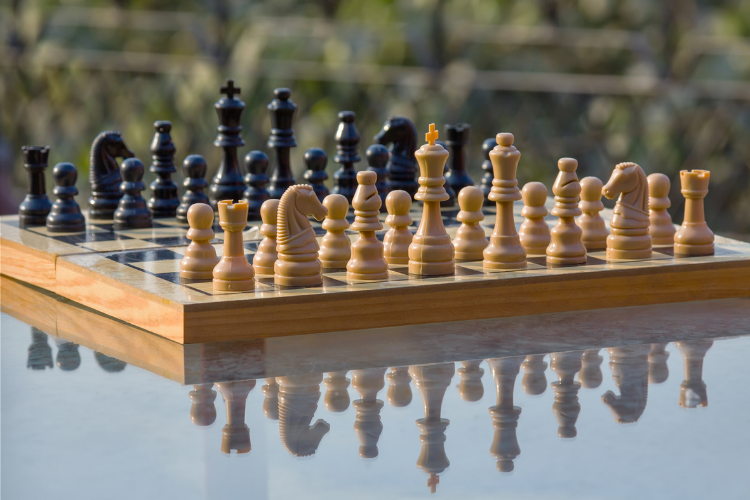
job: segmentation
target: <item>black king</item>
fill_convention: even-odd
[[[242,128],[240,124],[240,118],[246,104],[234,96],[240,93],[240,88],[234,87],[233,80],[227,80],[226,85],[219,90],[227,97],[222,97],[215,105],[220,124],[218,128],[218,135],[213,145],[223,148],[221,162],[209,189],[209,196],[212,207],[216,210],[218,201],[225,200],[231,200],[235,202],[241,200],[245,189],[243,178],[238,161],[237,148],[245,144],[240,135]]]

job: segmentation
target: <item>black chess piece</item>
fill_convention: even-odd
[[[91,195],[89,199],[89,218],[94,219],[112,220],[114,213],[123,194],[120,190],[122,180],[117,158],[133,158],[134,154],[125,144],[119,132],[115,131],[104,131],[99,134],[93,142],[91,147],[89,173],[90,177]]]
[[[79,192],[76,186],[77,176],[77,171],[74,165],[70,163],[58,163],[53,169],[53,176],[56,185],[52,193],[58,198],[54,203],[50,212],[46,220],[46,226],[48,231],[53,233],[58,232],[81,232],[85,231],[85,219],[78,204],[74,198]]]
[[[152,195],[148,202],[148,206],[151,210],[154,218],[164,218],[175,217],[177,208],[180,204],[177,185],[172,181],[171,176],[176,170],[174,163],[174,158],[176,149],[170,134],[172,123],[168,121],[155,121],[154,126],[156,131],[150,147],[153,161],[149,171],[158,175],[156,180],[150,184]]]
[[[47,216],[51,209],[51,203],[46,193],[45,180],[45,171],[48,165],[49,146],[23,146],[22,150],[24,159],[24,167],[27,171],[28,177],[28,193],[18,208],[20,227],[45,226]]]
[[[328,189],[323,182],[328,179],[328,175],[325,170],[328,162],[328,158],[324,150],[317,148],[310,148],[305,153],[303,158],[307,169],[304,174],[304,178],[312,187],[318,198],[321,202],[329,193]]]
[[[340,122],[335,135],[336,146],[337,152],[333,160],[342,166],[333,174],[334,182],[334,186],[331,193],[344,195],[351,204],[358,185],[354,164],[360,161],[360,157],[358,153],[358,147],[360,140],[360,136],[355,124],[356,114],[351,111],[343,111],[338,114]]]
[[[387,184],[389,192],[393,190],[403,190],[408,192],[413,198],[419,187],[416,177],[418,169],[415,153],[417,146],[417,133],[416,128],[409,118],[401,117],[391,117],[385,123],[381,132],[374,137],[375,142],[384,145],[389,146],[390,156],[387,166],[388,173]]]
[[[460,123],[455,125],[446,124],[444,128],[445,132],[445,143],[447,144],[450,154],[449,159],[450,169],[446,176],[446,184],[450,184],[454,192],[458,194],[464,187],[470,186],[474,186],[474,182],[467,172],[467,146],[469,142],[470,130],[470,124]]]
[[[493,169],[489,154],[497,144],[496,139],[493,137],[485,140],[482,145],[483,158],[484,158],[481,168],[484,173],[482,178],[480,187],[483,193],[484,199],[484,205],[495,205],[495,202],[489,200],[488,197],[491,190],[494,177]]]
[[[35,327],[31,327],[32,342],[28,349],[27,367],[36,370],[43,370],[47,368],[53,369],[52,350],[48,342],[48,335]]]
[[[188,209],[194,204],[199,203],[210,204],[209,198],[203,190],[209,185],[205,179],[207,168],[207,164],[204,158],[196,154],[185,157],[182,166],[183,173],[185,177],[183,184],[186,190],[183,196],[180,204],[176,211],[176,220],[183,223],[187,223],[187,215]]]
[[[120,169],[123,181],[121,185],[121,189],[124,194],[119,203],[117,209],[114,214],[114,230],[144,228],[152,227],[152,214],[140,192],[145,189],[145,184],[143,183],[144,167],[143,163],[137,158],[129,158],[122,162]]]
[[[116,358],[105,355],[99,352],[95,351],[94,353],[97,364],[106,372],[111,373],[117,373],[123,371],[128,364]]]
[[[270,194],[266,187],[269,181],[267,173],[269,163],[269,159],[267,155],[261,151],[255,150],[248,153],[244,159],[244,164],[247,171],[244,181],[248,186],[243,195],[243,200],[248,201],[248,220],[260,220],[260,209],[263,203],[270,198]]]
[[[445,162],[443,170],[443,175],[446,179],[443,186],[449,198],[440,202],[440,207],[451,207],[455,206],[457,197],[457,193],[453,189],[453,188],[447,180],[447,176],[449,171],[450,165],[448,162]],[[441,140],[436,140],[435,143],[441,146],[447,150],[448,148],[447,144]]]
[[[375,185],[382,202],[380,212],[387,212],[385,201],[388,193],[387,178],[387,170],[386,166],[390,156],[388,149],[384,146],[380,144],[375,144],[368,147],[366,151],[366,161],[368,165],[367,170],[376,172],[377,178]]]
[[[211,205],[216,211],[218,201],[229,200],[236,202],[242,199],[245,188],[237,154],[237,148],[245,144],[240,135],[242,128],[239,120],[246,104],[234,95],[240,93],[240,88],[234,87],[233,80],[227,80],[226,86],[221,87],[221,93],[226,94],[215,105],[219,120],[218,135],[213,145],[222,148],[222,159],[216,174],[209,189],[209,197],[211,201]]]
[[[290,149],[297,146],[292,125],[298,107],[290,100],[291,92],[288,88],[276,88],[274,92],[275,98],[268,106],[272,127],[267,146],[274,150],[274,166],[269,189],[270,197],[279,200],[287,188],[295,184],[290,163]]]

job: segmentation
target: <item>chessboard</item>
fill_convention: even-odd
[[[457,262],[456,275],[426,278],[409,275],[406,266],[391,266],[387,281],[369,282],[349,280],[344,270],[324,270],[323,286],[299,288],[277,287],[272,276],[256,276],[256,288],[248,292],[215,292],[211,282],[184,283],[179,280],[179,262],[185,251],[183,236],[187,228],[159,218],[152,229],[118,232],[96,224],[94,232],[78,235],[78,240],[59,241],[42,229],[21,231],[38,244],[34,251],[44,252],[39,241],[50,240],[46,249],[56,250],[51,288],[55,293],[117,319],[180,343],[198,343],[467,320],[745,296],[750,295],[750,244],[716,237],[716,255],[690,258],[675,258],[670,247],[657,248],[649,261],[606,262],[604,252],[589,252],[587,264],[569,267],[548,267],[544,257],[530,257],[526,269],[507,271],[485,271],[481,262]],[[244,238],[245,253],[251,262],[260,241],[256,223],[250,222]],[[456,235],[458,207],[442,209],[443,219],[450,236]],[[494,223],[495,207],[485,207],[484,232],[491,234]],[[411,211],[415,232],[422,213],[416,203]],[[521,203],[515,205],[516,226],[522,224]],[[97,246],[96,231],[113,243]],[[20,257],[25,256],[23,242],[15,241]],[[325,231],[314,221],[315,231],[321,239]],[[222,252],[221,234],[217,234],[216,250]],[[552,226],[557,220],[550,216],[546,221]],[[2,265],[6,275],[6,258],[4,254]],[[611,210],[602,214],[608,220]],[[119,240],[118,234],[131,238]]]

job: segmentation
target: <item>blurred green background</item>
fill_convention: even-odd
[[[147,164],[154,120],[172,120],[178,167],[188,153],[204,154],[209,163],[209,179],[217,168],[221,152],[212,145],[218,122],[213,106],[226,77],[242,88],[245,152],[265,147],[271,125],[266,108],[275,87],[288,86],[299,108],[295,128],[298,148],[291,153],[295,177],[301,181],[303,152],[310,147],[323,147],[332,159],[338,110],[355,110],[364,150],[390,114],[410,116],[422,135],[428,123],[471,123],[470,174],[479,182],[482,140],[502,131],[514,132],[522,156],[518,171],[519,182],[540,181],[552,187],[558,157],[571,156],[579,159],[579,176],[596,175],[606,182],[615,163],[635,160],[649,173],[662,171],[672,178],[672,215],[680,223],[683,200],[679,192],[679,169],[710,169],[712,176],[706,207],[708,223],[716,231],[737,236],[750,232],[750,4],[747,0],[353,0],[200,1],[196,0],[33,1],[11,0],[0,5],[0,178],[2,211],[15,212],[27,186],[20,151],[25,144],[51,145],[50,164],[71,160],[79,169],[80,204],[86,205],[89,145],[100,130],[121,130],[127,144]],[[338,167],[329,161],[329,175]]]

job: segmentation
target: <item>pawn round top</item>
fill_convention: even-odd
[[[128,158],[122,162],[120,169],[123,180],[127,182],[141,182],[144,174],[144,164],[137,158]]]
[[[280,100],[284,101],[288,100],[291,96],[291,90],[287,88],[276,88],[274,91],[274,96]]]
[[[523,186],[521,193],[524,205],[531,207],[540,207],[545,205],[548,192],[546,186],[540,182],[529,182]]]
[[[567,172],[572,172],[576,171],[578,165],[578,161],[573,158],[560,158],[558,161],[558,167],[560,171]]]
[[[342,111],[338,113],[338,117],[341,122],[346,123],[354,123],[356,116],[355,112],[351,111]]]
[[[601,180],[595,177],[586,177],[580,180],[581,192],[580,196],[582,201],[587,202],[593,202],[600,201],[602,196],[602,190],[603,184]]]
[[[349,203],[345,196],[338,194],[332,194],[325,197],[322,204],[328,209],[328,219],[336,220],[345,219],[349,208]]]
[[[323,171],[327,164],[328,159],[327,155],[323,149],[317,148],[309,148],[305,153],[303,158],[307,168],[314,171]]]
[[[264,224],[277,225],[277,216],[279,203],[279,199],[267,199],[261,206],[260,211],[262,221]]]
[[[376,168],[383,168],[387,163],[389,159],[390,154],[388,150],[384,145],[379,144],[375,144],[368,147],[366,151],[366,159],[368,166]]]
[[[201,155],[194,154],[186,157],[183,162],[182,167],[184,175],[191,178],[200,178],[205,177],[207,169],[207,164],[205,160]]]
[[[195,229],[208,229],[212,227],[214,219],[214,211],[209,205],[202,203],[196,203],[191,205],[187,213],[187,218],[190,228]]]
[[[655,173],[648,176],[647,178],[649,190],[649,196],[656,198],[664,198],[668,197],[671,185],[670,179],[665,175],[661,173]]]
[[[245,166],[248,172],[255,175],[264,173],[268,170],[269,161],[268,156],[262,151],[255,150],[249,152],[244,159]]]
[[[57,186],[65,187],[74,186],[77,180],[77,171],[74,165],[70,163],[64,162],[55,165],[53,169],[53,176],[56,187]]]
[[[498,144],[495,138],[488,138],[483,142],[482,146],[483,156],[485,160],[490,160],[489,154]]]
[[[172,126],[171,122],[167,121],[157,121],[155,122],[154,123],[154,127],[157,132],[162,133],[167,133],[171,131],[171,126]]]
[[[513,145],[514,141],[514,135],[511,133],[498,133],[496,136],[496,140],[497,144],[503,147],[509,147]]]
[[[481,211],[482,206],[484,202],[484,197],[482,191],[478,187],[472,186],[467,186],[460,190],[458,197],[458,202],[459,206],[462,211],[475,212]]]
[[[412,199],[408,192],[401,190],[394,190],[388,194],[385,201],[388,213],[394,215],[408,215],[411,208]]]
[[[357,173],[357,180],[358,184],[363,185],[374,185],[377,180],[377,173],[372,171],[361,171]]]

